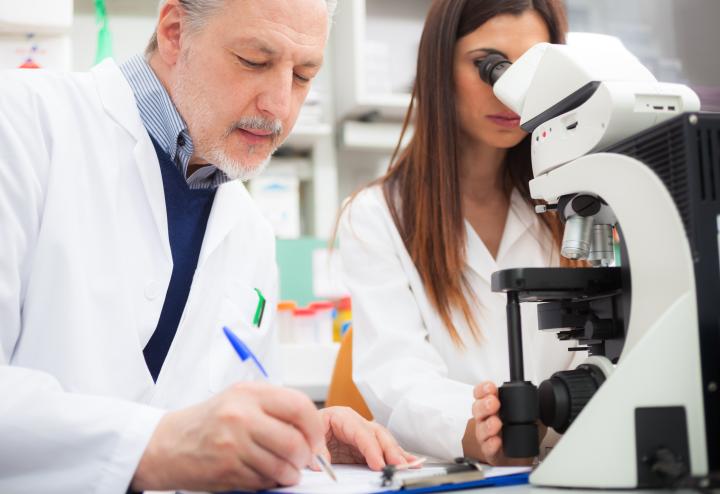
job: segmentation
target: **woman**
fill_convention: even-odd
[[[406,449],[436,457],[472,456],[491,464],[508,463],[502,452],[497,385],[509,379],[504,295],[490,292],[490,276],[496,270],[524,266],[558,266],[559,225],[555,219],[535,215],[527,184],[532,177],[528,136],[519,127],[519,118],[495,98],[491,88],[480,80],[476,64],[491,53],[499,53],[513,61],[538,42],[563,43],[566,17],[560,0],[435,0],[430,8],[420,44],[413,102],[405,123],[414,122],[414,135],[406,148],[396,153],[386,174],[350,200],[339,223],[341,257],[353,299],[354,335],[353,377],[377,421],[389,427]],[[572,355],[554,336],[538,332],[534,308],[527,306],[523,310],[526,378],[535,382],[571,365]]]

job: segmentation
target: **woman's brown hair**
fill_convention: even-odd
[[[561,0],[434,0],[428,13],[419,47],[417,70],[410,108],[405,118],[402,135],[406,132],[410,122],[414,122],[414,134],[405,149],[396,148],[388,172],[374,183],[380,184],[394,221],[406,248],[418,271],[430,301],[438,312],[454,343],[460,347],[465,346],[450,316],[453,308],[460,310],[476,339],[480,339],[480,330],[472,314],[471,304],[477,303],[465,275],[466,251],[466,234],[459,182],[458,138],[459,126],[455,103],[456,97],[452,77],[456,42],[495,16],[503,14],[519,15],[533,8],[547,24],[551,43],[563,43],[566,30],[565,10]],[[532,177],[529,136],[519,144],[507,151],[504,167],[508,186],[515,187],[529,205],[533,205],[528,184]],[[556,240],[562,232],[558,222],[543,216],[543,221]]]

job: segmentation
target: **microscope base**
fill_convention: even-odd
[[[667,486],[673,482],[653,474],[648,463],[659,446],[674,449],[673,454],[686,463],[692,476],[705,476],[708,472],[701,372],[698,351],[697,311],[694,292],[690,291],[679,298],[642,337],[616,368],[540,466],[530,475],[530,482],[536,486],[583,488],[627,488]],[[638,419],[648,415],[676,421],[681,425],[665,422],[651,434],[645,434],[647,422],[640,425]]]

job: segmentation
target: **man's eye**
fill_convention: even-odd
[[[246,59],[242,57],[238,56],[237,58],[241,63],[250,68],[261,68],[265,66],[266,64],[262,62],[254,62]]]
[[[310,78],[305,77],[299,74],[295,73],[294,76],[296,80],[300,83],[304,84],[309,82],[310,80]]]

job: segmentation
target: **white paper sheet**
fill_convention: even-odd
[[[304,470],[299,484],[295,486],[268,491],[274,493],[299,494],[366,494],[386,492],[393,489],[389,487],[382,487],[380,482],[381,476],[380,472],[373,471],[364,466],[348,465],[332,465],[339,482],[334,482],[323,472],[316,472],[309,470]],[[530,467],[494,467],[484,466],[485,478],[508,475],[530,471]],[[441,466],[432,465],[399,474],[404,478],[411,476],[422,476],[444,473],[445,469]]]

